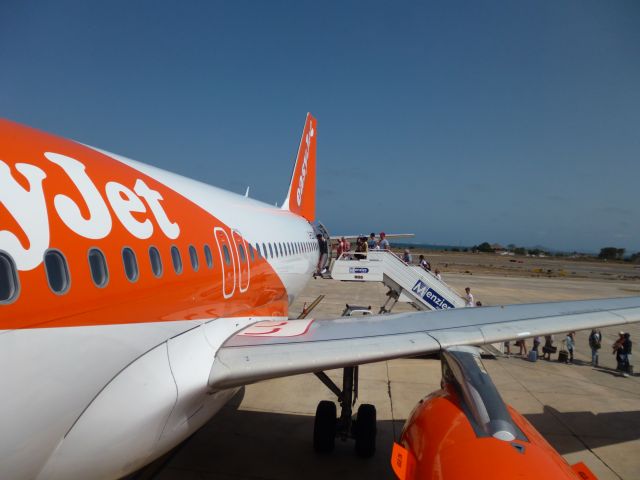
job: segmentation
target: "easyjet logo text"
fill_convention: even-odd
[[[311,121],[310,124],[309,131],[305,137],[305,150],[303,158],[303,162],[301,167],[301,171],[299,179],[299,183],[296,194],[297,204],[299,206],[301,206],[302,196],[305,184],[306,177],[308,168],[308,158],[309,156],[311,139],[314,135],[313,123]]]
[[[77,235],[90,239],[103,239],[112,231],[113,220],[103,196],[105,195],[118,220],[130,234],[139,239],[148,239],[154,232],[154,226],[148,216],[152,216],[161,230],[169,239],[176,239],[181,232],[178,224],[170,221],[160,202],[163,198],[160,193],[149,188],[143,180],[137,179],[132,189],[115,181],[106,182],[101,192],[86,172],[84,164],[74,158],[48,151],[43,155],[52,163],[61,168],[74,185],[84,201],[89,214],[83,217],[79,206],[73,199],[61,192],[56,192],[53,200],[55,211],[64,224]],[[0,248],[12,256],[19,270],[31,270],[42,262],[44,252],[50,247],[50,220],[43,185],[47,173],[39,167],[26,163],[16,163],[15,168],[26,180],[29,188],[25,188],[12,176],[9,166],[0,159],[0,201],[16,221],[28,239],[28,247],[24,246],[13,232],[0,229]],[[148,210],[150,214],[141,220]]]

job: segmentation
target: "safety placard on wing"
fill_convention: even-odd
[[[264,321],[251,325],[237,335],[244,336],[277,337],[291,337],[303,335],[308,331],[314,319],[305,319],[303,320],[279,321]]]

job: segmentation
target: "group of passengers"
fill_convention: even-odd
[[[632,367],[630,361],[630,356],[632,352],[632,343],[629,332],[620,331],[618,338],[612,346],[612,353],[616,355],[616,359],[617,363],[616,370],[622,373],[623,377],[628,377],[632,371]],[[593,329],[590,333],[588,340],[589,347],[591,351],[591,361],[590,366],[599,367],[599,351],[602,345],[602,332],[598,329]],[[574,359],[575,339],[575,331],[567,333],[562,340],[562,347],[558,359],[567,358],[563,361],[567,364],[573,364]],[[546,335],[544,338],[544,344],[542,348],[542,359],[551,360],[551,355],[557,353],[557,348],[554,344],[554,335]],[[519,355],[527,356],[527,347],[525,339],[520,339],[515,342],[515,346],[520,348]],[[540,337],[537,336],[533,338],[533,345],[532,350],[536,352],[536,358],[541,344]],[[507,355],[511,355],[510,341],[506,341],[504,344]]]
[[[350,255],[346,258],[350,259],[354,258],[359,260],[367,258],[367,253],[371,250],[390,250],[390,244],[386,237],[385,232],[380,232],[378,241],[376,237],[375,233],[371,233],[369,237],[363,236],[358,236],[354,255]],[[351,244],[345,237],[341,237],[337,245],[336,258],[340,258],[344,254],[348,254],[351,250]]]

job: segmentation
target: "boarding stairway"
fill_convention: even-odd
[[[372,250],[368,252],[346,252],[333,262],[331,273],[333,279],[345,281],[368,281],[384,283],[389,289],[387,302],[380,308],[380,313],[388,313],[398,301],[409,303],[419,310],[435,310],[464,307],[466,302],[456,291],[429,271],[419,266],[408,264],[392,252],[387,250]]]

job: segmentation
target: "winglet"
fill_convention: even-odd
[[[301,216],[311,222],[315,221],[316,170],[316,150],[317,120],[308,112],[305,124],[287,196],[281,208]]]

